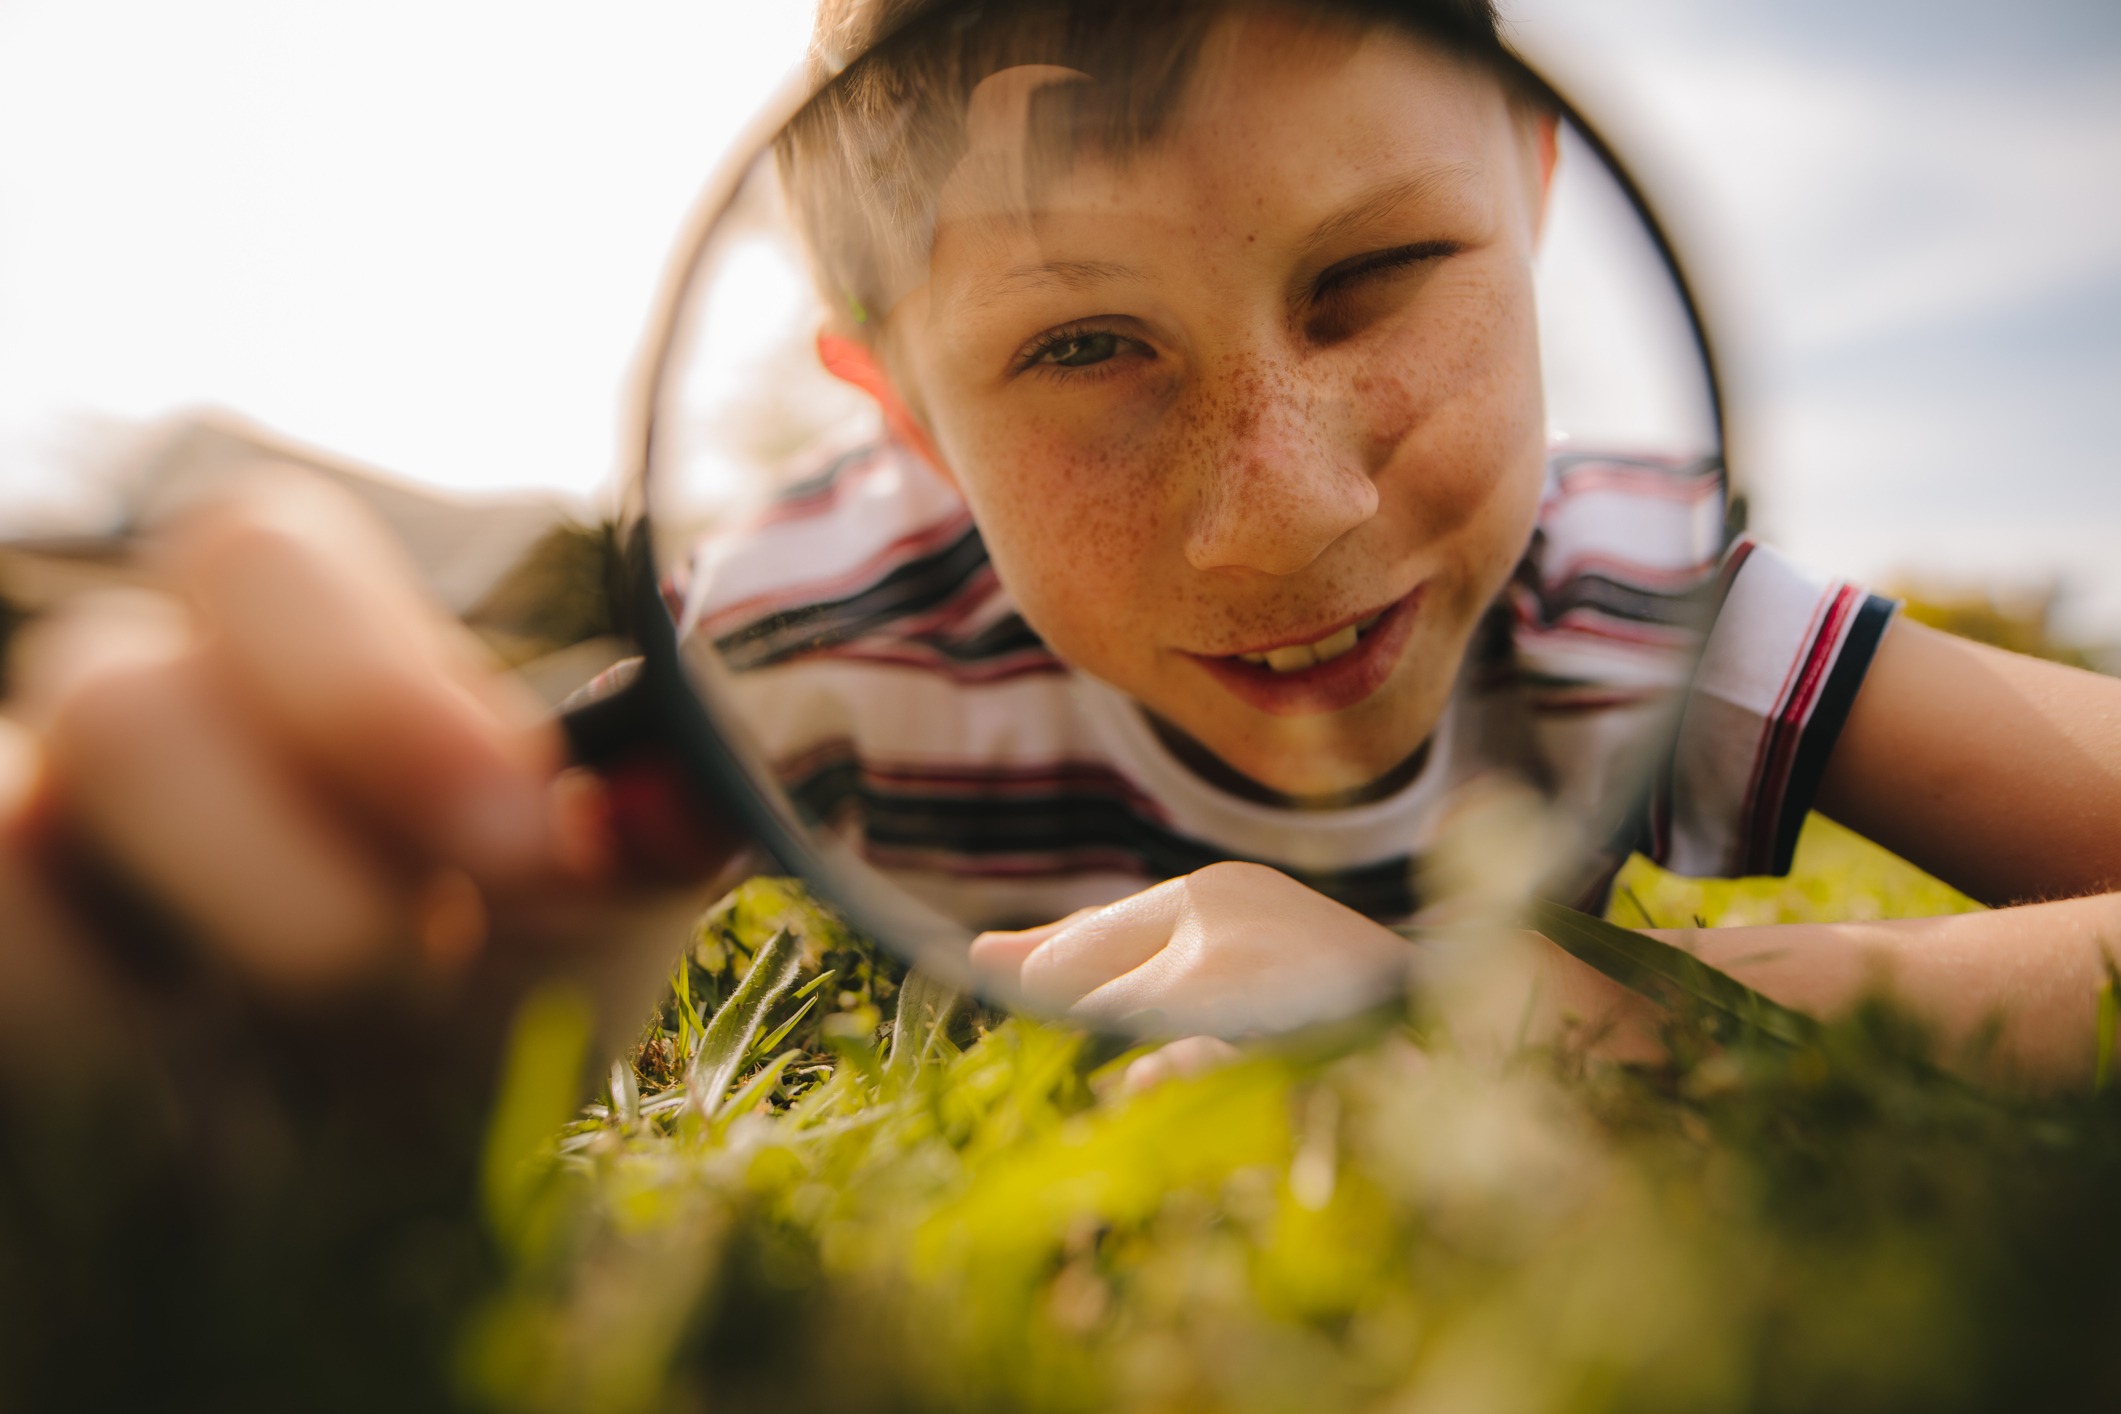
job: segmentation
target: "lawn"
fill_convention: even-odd
[[[1485,1058],[1456,1054],[1419,1002],[1255,1051],[1222,1070],[1126,1095],[1112,1042],[962,1004],[877,956],[789,886],[757,880],[703,921],[658,1015],[588,1109],[563,1124],[588,1033],[580,1007],[550,993],[520,1016],[484,1166],[485,1217],[507,1273],[461,1337],[455,1374],[462,1392],[503,1409],[1539,1411],[2087,1407],[2116,1401],[2114,1262],[2121,1256],[2121,1113],[2107,1096],[2038,1103],[1987,1095],[1931,1067],[1918,1029],[1878,1004],[1790,1044],[1701,1004],[1675,1005],[1663,1068],[1594,1065],[1564,1046]],[[1737,923],[1938,912],[1976,906],[1848,833],[1815,818],[1789,880],[1702,883],[1630,863],[1612,915],[1624,924]]]

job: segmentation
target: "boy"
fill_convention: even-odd
[[[714,546],[692,581],[688,622],[740,675],[735,689],[795,793],[821,818],[844,818],[871,859],[959,918],[1049,917],[1224,858],[1259,858],[1376,917],[1417,911],[1409,862],[1460,784],[1487,771],[1538,776],[1582,814],[1597,814],[1620,753],[1682,688],[1698,641],[1691,600],[1719,553],[1714,467],[1573,455],[1547,465],[1530,277],[1531,249],[1554,151],[1554,119],[1504,83],[1492,32],[1438,38],[1348,12],[1194,5],[1011,12],[905,34],[858,62],[782,136],[782,167],[834,315],[820,344],[829,367],[879,399],[893,435],[797,487],[746,533]],[[1877,632],[1842,629],[1825,648],[1860,671]],[[1801,724],[1828,743],[1840,717],[1827,711]]]
[[[894,438],[803,488],[693,584],[691,623],[742,671],[736,692],[797,793],[909,889],[962,918],[1055,917],[1223,857],[1264,861],[1280,872],[1221,869],[1153,892],[1160,922],[1125,923],[1147,903],[980,944],[974,955],[1049,1004],[1200,1019],[1211,994],[1227,1029],[1236,993],[1280,1003],[1319,971],[1327,938],[1386,968],[1398,949],[1286,877],[1387,920],[1414,911],[1409,869],[1459,785],[1502,770],[1535,780],[1589,821],[1624,743],[1643,696],[1678,695],[1692,645],[1637,643],[1626,692],[1562,716],[1528,681],[1585,639],[1630,627],[1545,610],[1572,597],[1570,564],[1625,565],[1671,626],[1717,547],[1642,543],[1670,525],[1640,506],[1704,495],[1706,484],[1641,463],[1576,464],[1548,492],[1529,266],[1554,153],[1553,118],[1510,82],[1492,32],[1458,6],[1402,6],[1400,24],[1346,7],[1075,5],[1037,13],[980,11],[872,46],[781,138],[781,169],[827,295],[827,365],[878,397]],[[1692,873],[1781,872],[1890,617],[1890,605],[1740,545],[1725,562],[1718,619],[1643,846]],[[1626,534],[1588,545],[1566,516],[1589,482],[1642,482]],[[1167,913],[1210,886],[1236,889],[1244,946],[1203,922],[1177,953]],[[945,572],[965,587],[893,615],[889,589]],[[1487,617],[1514,571],[1515,632]]]
[[[1536,529],[1545,457],[1528,268],[1553,146],[1552,123],[1498,75],[1491,20],[1446,4],[1417,32],[1353,10],[1141,5],[1142,24],[1086,4],[1044,11],[1069,39],[1168,25],[1177,41],[1105,49],[1088,76],[1027,29],[961,28],[962,143],[912,151],[913,177],[890,189],[852,122],[812,147],[853,162],[852,185],[934,214],[839,240],[832,222],[869,217],[826,201],[804,214],[849,319],[823,343],[835,370],[875,392],[898,439],[873,478],[900,515],[933,477],[963,501],[1014,605],[1068,672],[1045,672],[1056,731],[1149,804],[1108,820],[1100,859],[1069,858],[1015,893],[947,859],[925,873],[1012,923],[1104,900],[1172,869],[1135,844],[1139,818],[1183,819],[1178,837],[1287,865],[1212,864],[1078,917],[980,941],[974,961],[1037,1002],[1108,1016],[1160,1009],[1173,1027],[1240,1031],[1289,1020],[1280,1004],[1325,976],[1362,980],[1406,965],[1399,937],[1289,875],[1298,872],[1388,916],[1407,909],[1339,888],[1335,875],[1405,871],[1448,786],[1496,766],[1546,766],[1594,799],[1601,755],[1487,737],[1477,634]],[[565,933],[568,902],[595,901],[602,871],[593,784],[556,779],[551,733],[509,723],[367,552],[348,552],[302,511],[230,512],[195,526],[176,551],[194,629],[104,629],[96,647],[42,670],[37,789],[241,966],[314,988],[375,968],[409,932],[432,958],[479,934],[465,913]],[[1668,821],[1681,863],[1738,869],[1774,861],[1810,803],[1982,898],[2071,900],[1962,919],[1715,935],[1700,950],[1782,1001],[1827,1010],[1889,963],[1901,993],[1957,1036],[2004,1008],[2003,1059],[2045,1081],[2086,1073],[2103,937],[2121,918],[2109,888],[2121,849],[2121,686],[1896,625],[1855,590],[1810,582],[1763,551],[1734,563],[1675,763]],[[1554,1008],[1627,1021],[1640,1004],[1551,949],[1527,947]],[[702,584],[691,612],[728,646],[762,623],[739,556]],[[58,970],[80,957],[33,869],[17,867],[16,912]],[[762,713],[810,732],[820,696],[766,664],[746,684]],[[222,829],[191,830],[185,807],[211,781]],[[855,66],[844,91],[889,92],[884,70]],[[1277,853],[1231,838],[1252,827],[1289,843]],[[302,604],[298,635],[257,612]]]

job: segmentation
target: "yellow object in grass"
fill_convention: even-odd
[[[1852,831],[1816,813],[1809,816],[1801,834],[1790,874],[1785,878],[1695,879],[1669,872],[1637,855],[1620,871],[1606,915],[1609,920],[1630,927],[1739,926],[1937,916],[1981,910],[1982,905]]]

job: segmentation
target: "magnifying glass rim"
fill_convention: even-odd
[[[945,981],[967,982],[961,950],[974,931],[965,926],[955,939],[900,937],[885,919],[892,911],[868,884],[827,861],[816,849],[781,788],[724,735],[718,724],[735,718],[712,687],[690,674],[681,660],[676,623],[661,591],[652,535],[651,478],[657,463],[658,437],[667,427],[661,415],[690,305],[715,235],[773,137],[838,76],[838,69],[817,81],[806,65],[798,65],[743,132],[703,188],[667,266],[638,361],[622,522],[631,526],[640,566],[635,620],[645,688],[670,705],[662,713],[669,740],[723,809],[732,811],[750,839],[784,871],[804,878],[855,926]],[[1573,129],[1611,176],[1653,245],[1678,294],[1704,378],[1718,463],[1730,504],[1742,503],[1723,452],[1726,445],[1725,400],[1714,341],[1674,243],[1634,174],[1581,109],[1517,52],[1506,48],[1507,56],[1540,97]],[[917,12],[907,23],[923,23],[948,5]],[[696,710],[677,705],[679,692]]]

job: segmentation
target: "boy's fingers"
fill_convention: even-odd
[[[1144,959],[1140,965],[1093,988],[1073,1003],[1070,1014],[1096,1025],[1126,1027],[1131,1017],[1138,1028],[1153,1032],[1190,1031],[1221,1035],[1240,1035],[1259,1029],[1260,990],[1265,979],[1208,979],[1187,976],[1189,958],[1169,945]]]
[[[1022,962],[1048,939],[1076,922],[1100,911],[1101,905],[1077,910],[1054,922],[1022,930],[989,930],[978,935],[970,946],[969,961],[974,973],[986,984],[1012,990],[1019,985]]]
[[[460,865],[484,880],[517,878],[555,862],[547,784],[562,760],[558,732],[527,699],[516,702],[498,676],[484,671],[457,632],[420,594],[403,559],[353,499],[324,486],[280,487],[194,512],[165,535],[163,554],[179,587],[193,600],[216,665],[254,706],[259,723],[388,831],[410,841],[424,854]]]
[[[996,989],[1006,994],[1014,992],[1019,987],[1022,963],[1059,925],[1047,925],[1039,929],[981,933],[974,940],[969,951],[968,960],[975,976],[983,986]]]
[[[398,882],[288,774],[193,653],[106,620],[78,627],[96,641],[87,651],[54,654],[72,670],[47,686],[46,763],[65,826],[92,841],[98,854],[139,882],[196,929],[200,941],[253,976],[281,990],[310,991],[360,974],[381,963],[403,938],[406,901]]]
[[[1241,1058],[1242,1054],[1237,1047],[1218,1037],[1197,1035],[1182,1038],[1164,1045],[1132,1062],[1124,1073],[1120,1087],[1123,1094],[1140,1094],[1168,1080],[1192,1078]]]
[[[1064,1011],[1105,984],[1134,971],[1162,951],[1169,942],[1186,901],[1186,879],[1171,880],[1074,921],[1054,932],[1023,959],[1019,984],[1027,1004]]]

